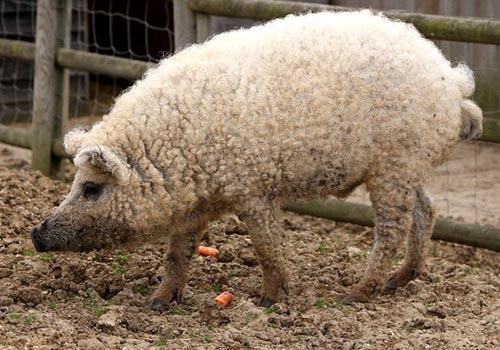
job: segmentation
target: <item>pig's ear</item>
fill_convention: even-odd
[[[77,128],[70,131],[64,136],[64,140],[63,144],[66,151],[70,156],[75,156],[81,147],[87,133],[87,130],[85,130],[81,128]]]
[[[117,179],[118,183],[121,185],[127,184],[130,176],[130,171],[125,162],[117,155],[115,153],[105,146],[94,146],[92,147],[86,148],[76,155],[74,162],[76,167],[91,167],[99,170],[105,173],[108,173]]]

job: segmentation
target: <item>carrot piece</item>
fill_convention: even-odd
[[[219,252],[219,250],[215,248],[203,246],[199,246],[198,249],[198,254],[204,256],[208,256],[215,257]]]
[[[233,295],[229,292],[225,291],[227,292],[224,292],[219,295],[214,299],[217,304],[221,306],[224,306],[230,303],[233,297]]]

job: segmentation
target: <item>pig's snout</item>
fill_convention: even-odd
[[[46,247],[45,242],[44,244],[42,235],[43,231],[46,226],[46,225],[45,221],[40,227],[33,227],[30,232],[31,238],[32,241],[35,247],[38,252],[43,252],[47,250]]]

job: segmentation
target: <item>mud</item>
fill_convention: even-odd
[[[345,306],[337,302],[362,275],[372,240],[372,229],[285,213],[281,219],[284,226],[282,246],[291,278],[289,296],[284,302],[267,309],[257,308],[260,274],[250,240],[243,227],[230,218],[224,223],[215,223],[208,229],[203,244],[220,249],[218,258],[194,257],[191,267],[191,277],[180,305],[172,304],[167,312],[154,312],[144,307],[148,297],[160,283],[162,272],[162,261],[166,252],[163,244],[146,243],[134,249],[120,247],[86,253],[36,253],[29,240],[29,227],[39,223],[64,197],[69,185],[23,169],[29,168],[29,156],[24,158],[11,151],[2,151],[0,174],[0,349],[343,349],[500,349],[500,253],[442,242],[432,242],[427,273],[392,295],[382,295],[368,303]],[[487,146],[466,146],[457,153],[449,164],[439,169],[431,185],[439,198],[447,198],[448,204],[439,208],[442,215],[500,226],[500,168],[498,160],[500,148]],[[212,298],[225,289],[234,293],[234,300],[226,307],[218,307]],[[393,258],[395,267],[402,262],[402,252]],[[362,199],[366,196],[360,191],[354,199]]]

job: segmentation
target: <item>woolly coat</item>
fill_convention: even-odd
[[[73,131],[64,140],[67,151],[76,156],[77,167],[80,152],[90,147],[105,146],[127,166],[114,174],[125,186],[114,195],[113,207],[109,209],[111,218],[126,221],[137,229],[149,228],[152,223],[185,216],[202,202],[220,206],[219,211],[233,210],[237,212],[247,210],[252,197],[280,202],[289,197],[345,196],[361,183],[377,187],[377,180],[392,176],[406,178],[417,186],[423,183],[431,167],[442,162],[458,139],[462,127],[470,119],[481,120],[478,108],[466,99],[475,90],[472,72],[463,65],[453,68],[434,44],[421,36],[412,25],[392,21],[368,11],[350,13],[325,13],[286,17],[253,28],[222,33],[201,45],[194,45],[162,61],[119,97],[109,114],[88,132]]]

